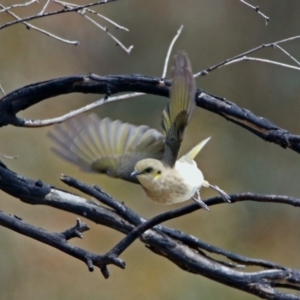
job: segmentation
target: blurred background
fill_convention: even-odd
[[[0,31],[0,82],[7,93],[28,84],[63,76],[93,73],[104,75],[137,73],[152,76],[161,76],[166,53],[170,43],[182,23],[184,27],[172,53],[185,49],[191,60],[194,73],[256,46],[300,34],[300,4],[299,0],[281,1],[250,1],[271,18],[270,24],[266,27],[264,19],[239,1],[227,0],[181,0],[149,1],[130,0],[115,2],[93,8],[123,26],[129,28],[129,32],[119,30],[100,20],[126,46],[135,45],[129,56],[104,33],[78,14],[65,14],[32,21],[33,24],[69,40],[79,40],[79,46],[68,45],[33,30],[27,30],[20,24]],[[167,260],[150,252],[138,241],[120,256],[128,263],[125,271],[110,266],[111,278],[105,281],[99,272],[90,273],[85,265],[77,260],[45,245],[0,227],[0,299],[75,299],[169,299],[254,299],[254,297],[199,276],[184,272]],[[287,195],[300,198],[299,172],[300,168],[300,154],[263,141],[245,130],[208,111],[198,108],[187,131],[182,148],[182,154],[205,137],[212,136],[211,140],[198,157],[197,162],[208,180],[230,193],[248,192]],[[204,241],[242,255],[269,260],[295,269],[300,268],[300,242],[299,209],[283,205],[244,202],[232,205],[218,205],[209,212],[201,211],[166,223],[165,225],[181,230]],[[300,134],[299,106],[300,72],[268,64],[245,62],[225,67],[197,80],[197,85],[210,93],[224,97],[295,134]],[[139,186],[98,175],[85,174],[53,155],[50,150],[51,144],[46,135],[51,128],[26,129],[8,126],[0,129],[0,152],[9,155],[19,155],[18,160],[4,160],[9,168],[22,175],[69,190],[59,179],[61,173],[71,175],[89,184],[96,183],[113,196],[147,218],[181,205],[170,207],[160,206],[148,200]],[[93,111],[102,117],[106,116],[135,124],[146,124],[159,129],[161,113],[167,99],[153,96],[147,96],[106,105]],[[58,233],[75,224],[76,216],[48,207],[27,205],[0,191],[1,211],[19,216],[30,223]],[[98,99],[101,95],[72,94],[47,100],[21,113],[22,117],[40,119],[55,117]],[[74,239],[72,243],[99,254],[104,253],[123,237],[120,233],[87,221],[92,230],[84,234],[84,240]],[[287,63],[292,62],[278,50],[266,49],[254,55]],[[37,14],[47,1],[41,0],[39,4],[13,10],[20,16]],[[282,46],[300,60],[300,39]],[[6,13],[0,13],[1,25],[12,20]],[[203,200],[216,194],[212,191],[202,190]],[[20,2],[1,0],[1,4],[8,5]],[[56,10],[61,8],[53,3],[49,8]],[[76,3],[89,3],[84,0]]]

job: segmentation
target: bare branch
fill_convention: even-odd
[[[116,42],[116,45],[120,46],[127,54],[131,54],[130,53],[133,48],[134,47],[132,45],[127,48],[126,48],[124,44],[120,41],[113,35],[109,32],[108,28],[101,25],[86,14],[86,12],[88,12],[100,17],[104,19],[104,17],[91,9],[86,8],[76,12],[88,20],[97,27],[99,28],[109,36],[112,40]],[[79,6],[71,3],[70,3],[59,1],[55,1],[55,3],[62,5],[67,8],[72,8],[77,7]],[[109,22],[114,24],[117,28],[128,30],[127,28],[119,26],[119,25],[107,18],[105,18],[105,20]]]
[[[227,66],[231,64],[237,63],[243,61],[254,61],[266,63],[272,64],[280,66],[287,68],[293,69],[299,71],[300,71],[300,67],[297,67],[292,65],[286,64],[271,60],[258,58],[254,57],[244,56],[235,60],[233,60],[225,64],[224,66]]]
[[[95,108],[109,103],[137,97],[144,95],[146,95],[143,93],[132,93],[128,94],[107,98],[103,98],[85,106],[76,110],[71,111],[68,113],[59,117],[54,118],[50,119],[40,120],[29,120],[25,121],[24,126],[25,127],[43,127],[59,123],[61,123],[73,117],[83,113],[91,110]]]
[[[48,122],[51,125],[51,120],[40,121],[28,120],[17,117],[16,115],[19,111],[24,110],[33,105],[45,99],[74,92],[85,93],[93,93],[111,95],[122,92],[129,92],[144,93],[168,97],[169,93],[170,80],[161,80],[160,78],[146,77],[140,75],[98,76],[92,73],[89,77],[81,75],[55,79],[26,86],[10,93],[3,97],[0,101],[0,127],[10,124],[16,126],[26,127],[46,126]],[[248,130],[266,141],[274,143],[282,147],[292,149],[300,154],[300,136],[292,134],[288,131],[279,127],[268,120],[254,114],[250,111],[244,108],[239,107],[234,103],[225,99],[207,93],[199,89],[197,91],[196,104],[200,107],[217,114],[234,123]],[[99,105],[106,102],[99,99]],[[118,97],[114,100],[118,101]],[[85,111],[84,107],[81,111]]]
[[[47,0],[42,9],[39,13],[39,15],[45,14],[44,13],[49,4],[51,0]]]
[[[103,0],[83,5],[72,8],[65,8],[61,10],[49,12],[47,13],[29,16],[21,19],[18,19],[14,21],[8,22],[0,26],[0,30],[16,24],[32,20],[51,16],[66,13],[73,12],[77,12],[85,8],[91,7],[116,1],[117,0]]]
[[[107,27],[104,27],[102,26],[94,20],[85,14],[85,13],[84,9],[80,14],[88,20],[99,28],[107,34],[110,38],[116,42],[116,45],[120,46],[127,54],[131,54],[130,53],[134,46],[132,45],[127,48],[113,35],[109,32]]]
[[[33,25],[29,23],[24,21],[25,20],[19,17],[14,13],[9,10],[6,10],[7,13],[14,17],[18,21],[12,21],[15,22],[19,23],[21,22],[28,28],[33,29],[46,35],[53,38],[68,44],[78,45],[80,43],[77,41],[72,41],[65,39],[62,38],[47,31]],[[0,25],[0,29],[7,24],[9,23],[7,23],[1,26]],[[0,7],[5,8],[1,3],[0,6]],[[11,21],[10,23],[12,23]]]
[[[82,239],[83,237],[82,233],[89,230],[90,229],[88,225],[80,220],[81,219],[77,218],[76,223],[76,225],[65,231],[60,234],[63,235],[66,240],[68,240],[76,237]]]
[[[1,93],[5,96],[6,94],[1,84],[0,85],[0,89]]]
[[[160,225],[152,226],[161,222],[190,213],[201,208],[195,203],[157,216],[150,220],[146,221],[130,209],[114,199],[98,188],[88,186],[74,179],[64,176],[62,180],[93,196],[97,196],[100,201],[112,207],[114,211],[100,206],[75,195],[56,189],[45,184],[40,181],[34,182],[10,171],[4,165],[0,163],[0,188],[27,203],[47,205],[78,214],[96,222],[128,234],[124,239],[104,255],[96,255],[77,248],[70,254],[83,261],[89,266],[89,270],[92,270],[94,265],[99,267],[106,279],[109,275],[107,264],[114,264],[122,268],[126,265],[117,257],[138,237],[154,252],[170,260],[181,268],[195,274],[199,274],[222,283],[267,299],[298,299],[291,294],[278,292],[275,287],[284,287],[293,290],[300,290],[300,271],[289,269],[274,263],[244,257],[202,242],[195,238],[175,230]],[[248,194],[231,195],[232,202],[252,200],[262,202],[272,202],[300,206],[300,199],[285,196]],[[76,233],[76,226],[68,234],[66,232],[58,234],[46,233],[47,238],[54,238],[54,247],[68,253],[70,245],[66,241],[66,237],[76,237],[81,234]],[[205,251],[217,253],[235,261],[242,262],[248,265],[255,265],[268,269],[255,272],[241,271],[241,266],[212,258]],[[205,201],[207,205],[224,204],[223,200],[218,196]],[[84,231],[86,227],[79,225],[82,229],[78,231]],[[34,234],[28,235],[35,238]],[[36,239],[39,240],[39,234]],[[42,233],[46,232],[42,229]]]
[[[277,48],[276,46],[280,44],[286,43],[300,38],[300,35],[296,36],[295,36],[274,42],[273,43],[263,44],[259,46],[242,53],[230,58],[223,61],[217,64],[199,72],[194,75],[194,77],[204,76],[209,74],[211,72],[219,68],[229,64],[232,61],[236,61],[236,60],[258,51],[265,48]],[[293,56],[286,51],[282,51],[290,58]]]
[[[241,2],[254,10],[265,19],[266,25],[268,25],[268,23],[270,20],[271,19],[260,11],[259,6],[254,6],[250,4],[244,0],[240,0],[240,2]]]
[[[103,31],[119,46],[128,54],[130,53],[133,48],[132,44],[128,49],[124,44],[108,31],[108,28],[101,25],[90,17],[86,15],[86,11],[87,12],[91,13],[101,18],[117,27],[118,29],[122,29],[128,31],[128,29],[124,27],[119,25],[108,18],[107,18],[93,10],[87,8],[96,5],[95,3],[91,3],[86,5],[81,5],[81,6],[74,4],[62,1],[52,1],[59,5],[64,7],[62,11],[58,11],[49,13],[44,13],[49,4],[51,0],[47,0],[41,11],[36,16],[36,17],[45,17],[54,14],[58,14],[64,12],[68,12],[73,11],[78,13],[85,18],[95,25]],[[70,41],[59,37],[49,32],[32,25],[25,21],[35,19],[35,17],[33,16],[25,18],[21,18],[9,10],[11,7],[5,7],[2,5],[0,5],[4,9],[1,11],[5,11],[11,15],[19,21],[20,21],[28,27],[26,28],[31,28],[49,36],[64,42],[77,45],[80,42],[76,41]],[[115,0],[108,0],[104,1],[97,2],[97,5],[113,1]],[[2,28],[9,23],[0,26],[0,30]]]
[[[199,252],[199,249],[204,250],[210,253],[218,254],[227,258],[232,262],[236,262],[244,265],[242,266],[245,270],[246,266],[257,266],[262,268],[273,269],[284,269],[284,267],[278,264],[271,262],[259,259],[255,259],[236,254],[226,250],[206,243],[200,240],[193,236],[187,235],[179,230],[175,230],[160,226],[159,228],[163,231],[162,232],[178,240],[182,243],[187,245]]]
[[[1,10],[0,9],[0,13],[3,12],[4,12],[11,9],[19,7],[25,7],[30,5],[34,3],[38,3],[38,0],[32,0],[24,3],[18,4],[14,4],[6,7]]]
[[[65,183],[97,199],[104,204],[114,209],[122,217],[131,223],[134,219],[134,224],[138,226],[110,251],[118,256],[140,236],[147,230],[163,222],[189,214],[202,208],[196,203],[158,215],[147,221],[143,220],[141,224],[142,219],[125,206],[108,195],[96,186],[92,187],[84,184],[73,178],[68,176],[62,176],[61,180]],[[244,194],[230,195],[233,203],[243,201],[253,201],[279,203],[300,207],[300,199],[286,196],[270,195],[262,195],[250,193],[242,193]],[[205,201],[206,206],[211,206],[225,203],[223,197],[215,197]]]
[[[146,220],[96,186],[88,186],[70,177],[62,176],[64,182],[94,197],[110,208],[104,207],[97,202],[91,202],[74,194],[60,190],[39,180],[35,181],[16,174],[0,162],[0,189],[29,204],[50,206],[82,216],[96,223],[113,228],[127,235],[103,256],[95,254],[69,244],[71,238],[82,238],[82,233],[90,228],[78,219],[76,226],[59,233],[53,233],[23,222],[19,217],[6,215],[0,212],[0,225],[52,246],[86,263],[91,272],[97,265],[105,278],[109,277],[108,264],[113,264],[121,268],[125,268],[125,263],[118,257],[138,238],[152,251],[166,258],[184,270],[201,275],[229,286],[266,299],[300,299],[298,295],[280,292],[276,288],[287,288],[293,291],[300,291],[300,271],[287,268],[276,263],[242,256],[208,244],[179,231],[160,225],[162,222],[191,213],[201,208],[195,203],[161,214],[149,220]],[[169,97],[170,80],[137,75],[127,76],[99,76],[92,74],[88,76],[75,76],[56,79],[34,84],[9,93],[0,100],[0,126],[11,124],[24,127],[39,127],[61,122],[75,115],[107,103],[139,96],[145,93]],[[229,101],[209,94],[198,88],[196,95],[197,106],[204,108],[221,116],[250,131],[263,139],[291,149],[300,153],[300,136],[294,135],[263,118],[259,117]],[[105,97],[93,103],[59,117],[45,120],[28,120],[17,117],[18,112],[49,98],[73,92],[103,94]],[[300,37],[293,37],[275,43],[263,45],[224,61],[195,75],[195,77],[204,75],[223,66],[242,61],[256,61],[273,64],[297,70],[300,69],[299,61],[278,44],[290,41]],[[20,5],[2,8],[2,12],[11,13],[17,20],[0,26],[1,29],[21,22],[28,27],[49,35],[51,34],[31,25],[28,21],[39,18],[73,11],[79,13],[106,33],[129,54],[133,46],[127,48],[105,28],[87,14],[90,13],[109,22],[118,28],[128,30],[87,7],[115,1],[106,0],[79,6],[57,0],[52,1],[65,7],[60,11],[45,13],[51,0],[46,0],[42,9],[38,15],[20,18],[9,10]],[[300,199],[286,196],[266,195],[245,193],[230,195],[231,202],[251,201],[278,203],[300,207]],[[261,58],[249,57],[249,54],[267,47],[275,47],[294,61],[295,66]],[[166,71],[171,51],[183,27],[181,27],[172,41],[166,57],[162,76],[166,77]],[[205,200],[208,206],[224,203],[220,196]],[[259,7],[255,7],[244,0],[239,0],[262,15],[268,23],[269,18],[259,11]],[[258,267],[258,272],[251,272],[243,269],[252,265]],[[135,92],[123,95],[111,96],[121,92]],[[220,259],[215,258],[211,253],[221,255]],[[29,1],[22,5],[29,5],[37,1]],[[51,36],[63,41],[67,41],[54,36]]]
[[[106,17],[94,10],[87,8],[85,8],[85,10],[93,14],[94,14],[104,20],[113,25],[118,29],[126,31],[129,31],[129,29],[120,25],[112,20]],[[53,0],[53,2],[58,3],[64,6],[68,6],[73,7],[79,6],[72,3],[66,2],[65,1]]]
[[[82,261],[88,265],[89,271],[93,271],[94,266],[96,266],[100,269],[109,264],[113,264],[119,267],[124,269],[125,264],[122,260],[112,256],[105,255],[103,256],[92,253],[70,244],[67,242],[67,238],[69,239],[75,237],[79,233],[87,230],[86,226],[78,222],[76,226],[63,233],[52,233],[46,230],[32,225],[25,222],[21,219],[19,217],[7,215],[0,211],[0,225],[7,228],[26,236],[32,238],[57,249]]]
[[[295,58],[287,51],[277,44],[275,44],[274,47],[279,49],[280,50],[289,57],[297,64],[300,65],[300,62]]]
[[[177,32],[177,33],[171,42],[169,47],[168,50],[165,60],[164,67],[162,74],[162,78],[165,78],[166,76],[168,64],[170,56],[171,53],[174,45],[181,33],[183,28],[183,25],[181,25]]]
[[[2,153],[0,153],[0,156],[6,159],[16,159],[20,156],[9,156]]]
[[[84,193],[93,197],[100,201],[102,203],[113,209],[121,217],[128,222],[136,226],[142,224],[145,220],[129,208],[106,193],[97,186],[89,186],[69,176],[61,175],[61,179],[64,183],[81,191]]]

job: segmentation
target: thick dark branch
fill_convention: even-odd
[[[266,141],[274,143],[279,145],[285,148],[289,148],[299,153],[300,153],[300,135],[293,135],[286,130],[279,127],[272,123],[268,120],[262,117],[257,116],[247,109],[238,107],[236,104],[225,99],[202,92],[198,98],[196,99],[197,105],[208,110],[220,115],[230,121],[250,131],[260,137]]]
[[[117,214],[111,210],[103,207],[95,203],[90,202],[83,198],[65,191],[54,188],[40,181],[35,181],[19,175],[8,169],[4,164],[0,163],[0,189],[14,197],[19,199],[23,202],[33,205],[45,205],[67,211],[87,218],[95,223],[110,227],[123,233],[127,233],[133,229],[134,227],[127,222]]]
[[[137,226],[146,220],[142,218],[132,210],[106,193],[97,186],[95,185],[92,187],[85,184],[73,178],[68,176],[62,175],[61,180],[65,183],[97,199],[102,203],[106,205],[115,210],[118,214],[120,216],[130,223]]]
[[[164,213],[154,217],[148,221],[142,218],[129,208],[104,192],[99,187],[87,185],[71,177],[63,175],[60,179],[67,184],[97,199],[102,203],[114,209],[124,219],[137,227],[127,235],[122,244],[116,251],[120,254],[140,236],[147,230],[161,223],[193,212],[202,208],[197,203],[193,203],[184,207]],[[196,249],[201,248],[210,252],[223,255],[237,262],[249,265],[255,265],[270,268],[283,268],[282,266],[261,260],[254,260],[241,256],[237,255],[219,248],[211,246],[180,232],[162,226],[154,227],[164,233],[169,234],[170,235]],[[243,201],[250,201],[280,203],[300,207],[300,199],[292,197],[275,195],[264,195],[249,193],[241,193],[243,194],[230,195],[231,203]],[[211,206],[225,203],[222,197],[215,197],[205,201],[206,206]]]
[[[128,234],[125,238],[104,256],[100,256],[102,260],[98,265],[105,277],[109,277],[106,260],[113,260],[112,263],[121,261],[118,257],[136,238],[140,237],[141,241],[146,244],[149,249],[160,255],[165,257],[186,271],[205,276],[219,282],[267,299],[298,299],[294,295],[279,293],[274,287],[284,287],[296,290],[300,290],[300,275],[298,271],[289,269],[274,263],[261,260],[257,260],[241,256],[205,243],[195,238],[178,231],[159,225],[151,229],[150,227],[163,221],[189,213],[199,209],[198,205],[194,204],[162,214],[147,221],[96,187],[88,186],[64,175],[63,180],[98,199],[115,210],[111,210],[72,194],[54,188],[39,181],[37,186],[34,181],[20,176],[6,168],[3,164],[0,164],[0,188],[28,203],[46,205],[58,208],[81,215],[91,220],[122,232]],[[249,200],[282,203],[296,206],[300,206],[300,199],[283,196],[247,194],[231,195],[232,202]],[[219,261],[209,256],[210,252],[219,254],[240,263],[258,266],[269,269],[251,273],[239,270],[240,266],[224,261]],[[206,201],[207,206],[224,203],[221,198],[216,197]],[[59,236],[65,240],[69,234],[65,232]],[[86,262],[90,267],[95,264],[93,260]],[[77,235],[73,232],[71,236]]]
[[[82,232],[87,230],[87,225],[78,221],[77,220],[77,225],[62,233],[53,233],[41,228],[32,225],[25,222],[19,218],[15,216],[7,215],[0,211],[0,225],[4,227],[8,228],[21,234],[32,238],[57,249],[74,257],[82,261],[87,264],[90,271],[93,271],[95,265],[101,270],[109,264],[113,264],[121,268],[125,268],[125,263],[120,259],[116,258],[115,256],[111,256],[105,255],[103,256],[91,253],[68,243],[67,239],[74,237]]]
[[[144,77],[139,75],[119,76],[110,76],[102,77],[94,75],[92,77],[98,79],[95,80],[83,75],[75,76],[60,78],[29,85],[14,91],[4,96],[0,101],[0,110],[1,114],[0,121],[0,126],[11,124],[17,126],[24,126],[24,120],[16,117],[16,114],[21,111],[46,99],[62,95],[76,92],[81,93],[100,94],[104,94],[108,96],[122,92],[135,91],[164,96],[167,97],[169,92],[167,86],[157,78]]]
[[[272,269],[285,269],[284,267],[278,264],[271,262],[259,259],[255,259],[236,254],[226,250],[206,243],[200,240],[193,236],[188,235],[178,230],[174,230],[166,227],[160,227],[162,232],[190,247],[198,251],[201,249],[212,253],[218,254],[222,256],[227,257],[230,261],[245,265],[246,266],[258,266],[263,268]]]
[[[24,126],[26,122],[32,122],[16,117],[18,112],[38,103],[43,100],[65,94],[77,92],[82,93],[103,94],[108,96],[123,92],[139,92],[166,97],[169,95],[169,91],[170,81],[152,77],[147,77],[139,75],[117,76],[99,76],[95,75],[87,76],[80,75],[70,77],[60,78],[30,85],[11,92],[0,100],[0,126],[11,124],[17,126]],[[222,98],[208,94],[201,90],[198,90],[196,100],[198,106],[215,113],[236,124],[250,131],[265,140],[293,150],[300,153],[300,136],[292,134],[286,130],[279,127],[267,120],[254,114],[249,110],[239,107],[234,103]]]
[[[134,229],[109,252],[117,256],[118,256],[124,251],[138,238],[146,231],[150,229],[159,224],[164,222],[192,212],[202,208],[197,204],[192,204],[193,208],[187,210],[179,209],[167,212],[156,216],[149,220],[143,220],[136,214],[131,210],[116,200],[109,196],[97,187],[96,186],[92,187],[84,184],[71,177],[65,176],[62,178],[63,182],[64,182],[73,187],[78,189],[83,192],[94,197],[103,203],[117,209],[118,213],[128,221],[132,221],[138,226]]]
[[[148,247],[156,253],[165,257],[172,261],[184,270],[192,273],[199,274],[223,284],[239,289],[258,296],[264,299],[300,299],[298,295],[288,294],[277,291],[274,287],[280,286],[292,289],[299,290],[300,278],[300,271],[289,269],[277,269],[254,272],[246,272],[233,269],[218,263],[208,257],[199,254],[184,245],[173,242],[173,243],[166,241],[162,252],[161,245],[153,246],[155,243],[155,237],[149,234],[147,238],[147,242],[153,245]],[[187,259],[182,260],[183,256]]]
[[[76,225],[68,229],[61,233],[62,237],[63,235],[66,240],[68,240],[76,237],[79,238],[83,238],[83,237],[82,233],[89,230],[90,229],[88,225],[85,223],[81,222],[79,218],[77,218],[77,220]]]

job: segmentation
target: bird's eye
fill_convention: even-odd
[[[161,175],[161,171],[159,171],[161,170],[157,171],[157,175]]]
[[[153,168],[149,167],[147,168],[146,168],[144,172],[147,173],[151,173],[153,170]]]

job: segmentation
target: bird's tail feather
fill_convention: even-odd
[[[194,147],[186,154],[189,158],[194,159],[197,155],[207,143],[211,138],[212,137],[209,137],[203,140]]]

